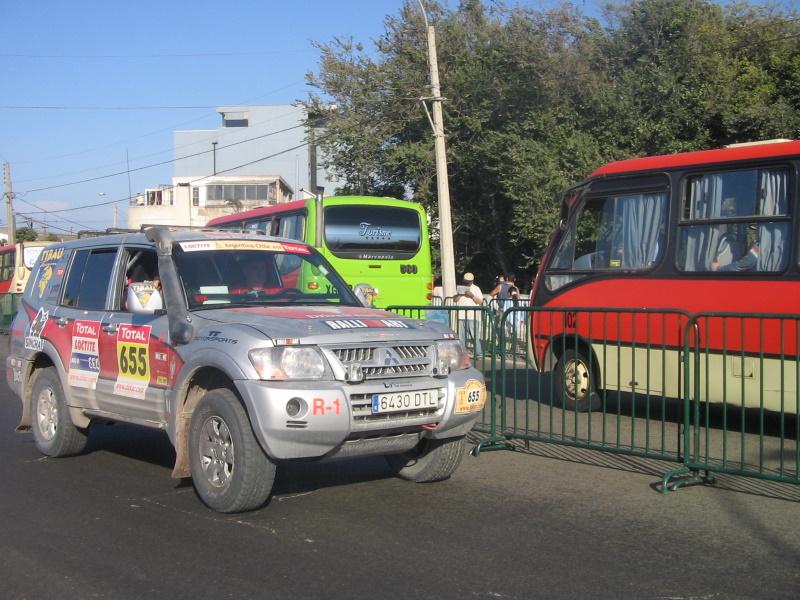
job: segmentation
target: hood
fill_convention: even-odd
[[[196,312],[192,315],[215,323],[245,325],[256,329],[271,339],[298,338],[304,343],[343,343],[405,340],[412,341],[442,337],[442,331],[435,323],[402,317],[390,312],[360,307],[336,306],[256,306],[246,307],[211,309]]]

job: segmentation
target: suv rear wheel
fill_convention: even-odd
[[[385,457],[391,469],[401,478],[421,483],[440,481],[449,478],[455,471],[459,465],[466,451],[466,443],[464,437],[440,439],[424,439],[412,450],[403,454],[389,455]]]
[[[217,389],[206,393],[200,400],[193,414],[190,429],[190,463],[193,483],[197,494],[206,505],[216,511],[224,513],[236,513],[255,509],[263,505],[269,497],[275,477],[275,466],[264,453],[254,436],[246,413],[237,396],[230,389]]]
[[[62,387],[56,369],[51,366],[39,371],[35,378],[32,389],[32,429],[36,447],[44,455],[54,457],[62,457],[79,454],[84,450],[87,442],[87,431],[78,428],[72,423]]]

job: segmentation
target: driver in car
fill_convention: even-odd
[[[282,289],[275,280],[274,273],[270,274],[268,261],[262,256],[251,256],[244,260],[242,264],[242,270],[244,277],[244,281],[241,286],[232,290],[233,293],[244,294],[255,292],[275,293]]]

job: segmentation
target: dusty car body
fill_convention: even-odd
[[[21,430],[32,430],[38,450],[52,457],[83,452],[90,426],[97,421],[121,421],[165,430],[176,450],[175,477],[191,476],[199,497],[210,507],[221,512],[238,512],[262,506],[269,497],[277,464],[289,460],[324,460],[382,454],[398,475],[420,482],[449,478],[465,453],[464,438],[485,403],[485,383],[452,331],[439,323],[410,319],[362,306],[326,261],[311,248],[298,242],[242,233],[178,231],[152,227],[142,232],[89,238],[52,246],[39,257],[11,330],[7,382],[22,402]],[[253,286],[240,275],[254,259],[260,263],[266,281]]]

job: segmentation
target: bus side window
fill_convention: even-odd
[[[685,190],[683,218],[679,228],[677,265],[680,270],[691,272],[740,272],[744,271],[777,272],[785,268],[789,255],[788,171],[783,168],[747,169],[698,175],[688,178]],[[770,220],[749,221],[749,217],[769,218]]]
[[[280,217],[278,221],[278,225],[277,236],[303,241],[304,235],[305,216],[301,214],[294,214]]]

